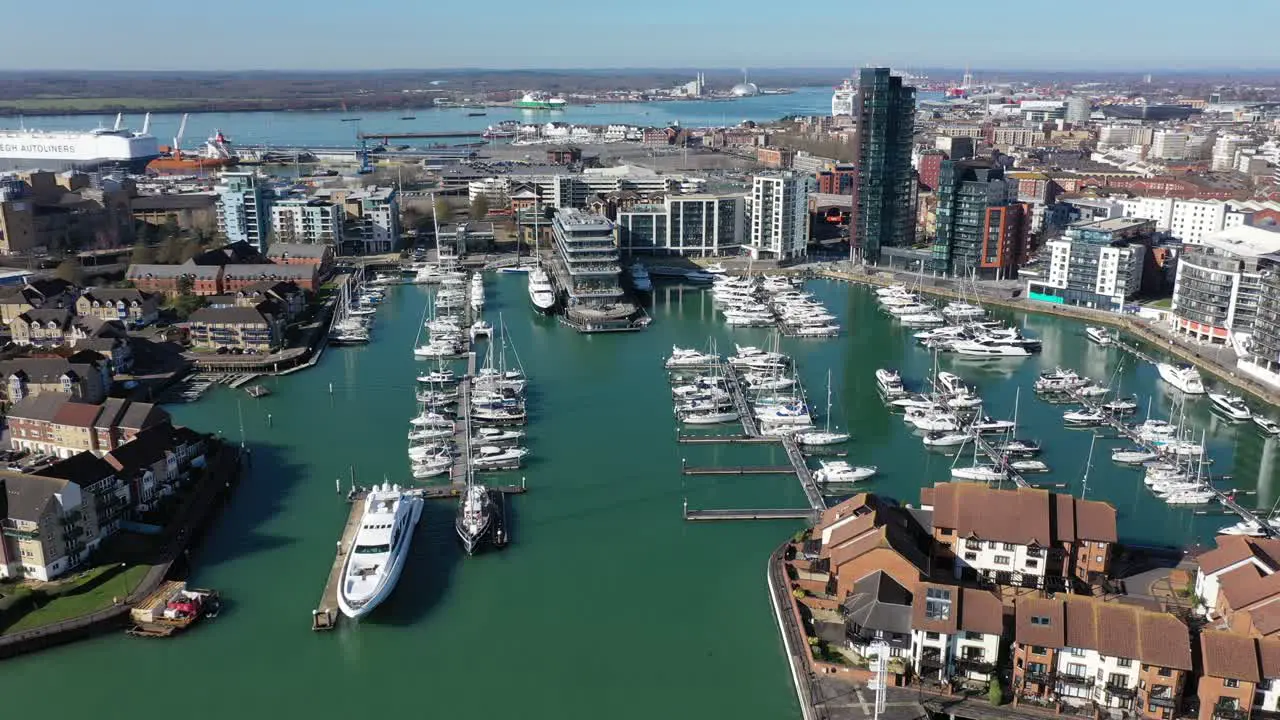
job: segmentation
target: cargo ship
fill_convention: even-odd
[[[114,127],[82,131],[44,131],[23,129],[0,129],[0,170],[47,170],[57,172],[72,170],[91,172],[101,170],[118,170],[136,174],[141,174],[148,164],[161,154],[155,137],[149,134],[150,117],[148,113],[141,132],[135,132],[122,126],[122,116],[117,116]]]
[[[566,107],[567,103],[563,98],[557,97],[552,97],[545,93],[539,92],[530,92],[524,94],[521,99],[513,103],[514,107],[522,109],[539,110],[562,110]]]
[[[237,164],[239,159],[232,149],[231,142],[219,131],[215,130],[214,135],[208,138],[202,151],[194,154],[187,154],[182,151],[180,145],[186,127],[187,115],[184,114],[172,146],[159,148],[164,153],[149,163],[146,168],[148,172],[158,174],[197,174],[202,172],[216,170]]]

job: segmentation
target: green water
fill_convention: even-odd
[[[798,709],[763,583],[768,552],[798,527],[798,522],[684,523],[681,500],[696,508],[803,506],[803,495],[793,477],[681,477],[680,459],[696,464],[784,464],[780,448],[676,445],[663,361],[673,344],[704,347],[710,334],[724,351],[734,343],[767,345],[767,331],[725,329],[702,291],[660,288],[650,329],[632,335],[582,336],[528,310],[522,275],[490,276],[488,318],[502,314],[531,381],[530,465],[502,481],[526,479],[531,492],[513,500],[513,543],[505,552],[463,558],[452,533],[452,503],[429,503],[397,591],[372,617],[324,635],[308,630],[347,509],[333,487],[354,465],[360,482],[405,481],[407,420],[414,413],[412,345],[427,291],[413,287],[395,289],[379,314],[375,342],[368,347],[330,349],[316,369],[267,382],[275,394],[258,401],[222,388],[195,405],[171,408],[180,422],[238,440],[241,420],[254,455],[252,470],[196,555],[196,583],[220,589],[230,603],[218,621],[173,641],[142,641],[114,635],[3,663],[0,686],[7,710],[47,709],[124,718],[161,708],[191,718],[263,717],[288,707],[289,717],[342,718],[405,710],[530,718],[795,717]],[[914,503],[920,486],[947,478],[951,458],[926,452],[900,419],[881,408],[872,374],[877,367],[894,366],[915,384],[927,374],[932,358],[878,312],[867,290],[817,281],[811,285],[854,331],[838,340],[783,340],[784,350],[795,354],[814,405],[824,406],[827,369],[833,370],[836,424],[851,428],[850,460],[881,467],[873,489]],[[1042,357],[995,363],[941,361],[979,387],[994,416],[1009,416],[1020,385],[1019,421],[1049,446],[1044,459],[1056,469],[1043,481],[1079,487],[1090,435],[1061,428],[1060,409],[1033,399],[1028,389],[1038,370],[1059,364],[1107,378],[1124,356],[1086,343],[1079,325],[1052,318],[1008,316],[1046,341]],[[1152,543],[1202,542],[1229,519],[1170,509],[1147,495],[1138,473],[1111,466],[1108,456],[1116,441],[1099,442],[1088,494],[1118,505],[1124,540]],[[1216,472],[1233,475],[1232,486],[1259,490],[1259,503],[1274,503],[1276,442],[1212,419],[1204,401],[1188,409],[1189,423],[1208,428]],[[1169,412],[1153,368],[1126,363],[1119,376],[1126,391],[1155,396],[1156,415]]]

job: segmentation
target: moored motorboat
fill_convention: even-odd
[[[1193,365],[1176,365],[1169,363],[1157,363],[1157,370],[1161,378],[1177,389],[1187,394],[1205,394],[1205,388],[1199,372]]]
[[[968,467],[952,467],[950,473],[953,479],[961,480],[987,482],[1002,481],[1008,479],[1008,471],[991,465],[983,464],[976,464]]]
[[[1049,472],[1050,469],[1048,465],[1042,461],[1033,459],[1021,459],[1009,461],[1009,468],[1020,473],[1042,473]]]
[[[495,511],[489,489],[483,485],[468,483],[461,493],[457,515],[455,519],[455,529],[466,553],[470,556],[487,542],[494,527],[494,517]]]
[[[1140,447],[1136,447],[1131,449],[1118,449],[1112,452],[1112,460],[1117,463],[1132,465],[1141,465],[1159,458],[1159,453]]]
[[[338,592],[338,607],[347,617],[356,618],[366,615],[391,594],[401,573],[416,524],[419,520],[424,502],[422,498],[402,491],[400,487],[385,484],[367,493],[359,528],[347,551]]]
[[[1280,423],[1259,414],[1254,414],[1252,420],[1259,430],[1268,435],[1280,435]]]
[[[1103,346],[1110,345],[1113,341],[1112,335],[1107,329],[1094,326],[1090,326],[1085,328],[1085,333],[1089,340],[1095,343]]]
[[[1208,397],[1215,411],[1233,421],[1242,422],[1250,420],[1253,414],[1241,396],[1221,393],[1208,393]]]
[[[895,396],[903,394],[905,392],[901,376],[896,369],[881,368],[875,371],[875,376],[880,392],[887,396]]]
[[[831,484],[851,484],[867,479],[877,474],[878,470],[875,466],[854,466],[843,460],[829,460],[821,462],[821,467],[814,472],[814,479],[822,483]]]

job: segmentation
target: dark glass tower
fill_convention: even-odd
[[[859,181],[855,207],[854,240],[866,262],[878,262],[882,247],[900,247],[912,245],[915,236],[914,173],[911,162],[915,116],[915,87],[903,86],[901,77],[892,75],[888,68],[864,68],[860,72],[854,111],[857,127]]]

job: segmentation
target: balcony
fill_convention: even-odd
[[[1024,680],[1027,682],[1032,682],[1044,684],[1050,683],[1054,680],[1055,674],[1052,670],[1034,670],[1028,669],[1024,674]]]
[[[1153,695],[1148,698],[1148,703],[1153,706],[1158,707],[1172,709],[1176,709],[1178,705],[1177,699],[1171,695],[1166,694],[1158,696]]]
[[[938,652],[927,652],[922,654],[920,661],[920,665],[922,669],[944,669],[946,665],[945,661]]]
[[[1225,705],[1220,703],[1214,706],[1212,717],[1218,720],[1247,720],[1249,717],[1249,712],[1235,705]]]
[[[1137,691],[1135,687],[1129,687],[1124,685],[1108,682],[1105,686],[1106,692],[1115,697],[1130,698],[1134,697]]]
[[[988,674],[994,672],[995,668],[994,664],[981,658],[958,657],[955,661],[956,668],[960,671],[964,671]]]
[[[1059,671],[1056,678],[1065,683],[1086,687],[1092,687],[1096,679],[1092,675],[1078,674],[1068,671]]]

